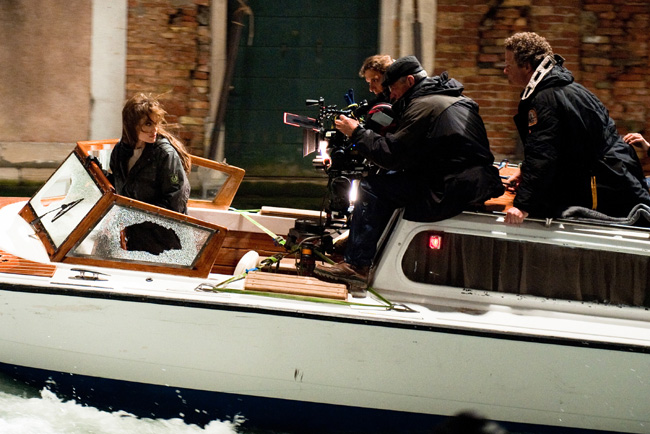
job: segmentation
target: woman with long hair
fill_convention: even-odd
[[[188,177],[191,166],[191,157],[180,139],[165,129],[166,124],[165,119],[166,112],[157,99],[151,95],[140,93],[135,95],[126,102],[122,112],[122,136],[111,155],[110,167],[113,175],[115,189],[118,194],[182,213],[187,213],[187,202],[190,192]]]

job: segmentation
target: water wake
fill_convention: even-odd
[[[111,412],[102,411],[92,407],[80,405],[74,401],[63,401],[50,391],[43,389],[38,396],[19,395],[8,393],[0,392],[0,433],[7,434],[121,434],[127,433],[150,434],[235,434],[238,423],[214,421],[203,427],[187,424],[180,419],[155,419],[139,418],[129,413],[123,411]]]

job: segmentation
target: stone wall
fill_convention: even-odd
[[[210,54],[210,0],[154,0],[140,1],[130,0],[128,11],[126,92],[128,97],[138,92],[152,93],[158,95],[169,115],[166,121],[179,124],[179,135],[187,145],[190,152],[197,155],[203,155],[205,135],[205,126],[210,107],[209,94]]]
[[[22,182],[41,181],[48,178],[54,168],[71,150],[75,141],[83,139],[88,132],[90,105],[89,83],[90,20],[91,4],[84,0],[70,0],[64,8],[48,0],[16,0],[0,2],[0,131],[0,181]]]
[[[614,0],[496,0],[489,1],[471,0],[460,3],[453,0],[438,0],[438,18],[435,74],[445,70],[465,84],[466,94],[479,102],[494,154],[499,158],[521,159],[522,153],[512,118],[516,111],[520,90],[509,85],[503,73],[504,61],[503,39],[517,31],[535,31],[548,39],[555,51],[566,59],[565,65],[572,71],[576,79],[596,94],[609,110],[621,133],[650,131],[650,98],[647,93],[650,88],[649,47],[650,3],[645,0],[628,1]]]

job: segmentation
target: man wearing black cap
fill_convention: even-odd
[[[436,221],[452,217],[467,209],[480,208],[487,199],[500,196],[504,190],[497,170],[493,165],[494,158],[490,150],[484,124],[478,113],[478,105],[472,100],[462,95],[463,85],[445,74],[430,78],[415,56],[406,56],[395,61],[386,71],[382,85],[390,90],[390,97],[397,120],[397,131],[383,136],[363,127],[354,119],[343,116],[336,120],[336,128],[349,137],[361,154],[388,172],[366,177],[362,180],[351,221],[350,233],[343,262],[334,266],[317,266],[315,274],[326,279],[347,282],[353,296],[364,296],[367,287],[369,270],[376,251],[378,241],[394,210],[405,207],[404,218],[417,221]]]

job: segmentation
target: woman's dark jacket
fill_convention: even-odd
[[[146,144],[140,157],[130,171],[128,171],[128,162],[133,154],[133,148],[120,141],[114,148],[111,155],[110,167],[113,175],[115,189],[117,193],[124,196],[178,212],[187,213],[187,202],[190,192],[190,186],[179,155],[167,138],[159,136],[155,143]]]
[[[517,115],[514,120],[524,145],[524,159],[521,169],[521,180],[513,205],[535,217],[557,217],[569,206],[579,206],[597,210],[610,216],[626,216],[637,203],[650,204],[650,195],[644,185],[642,168],[634,149],[623,141],[605,107],[595,95],[579,84],[575,83],[571,72],[562,66],[563,58],[556,56],[556,65],[538,84],[529,97],[520,101]],[[591,186],[595,180],[595,191]]]
[[[427,186],[427,193],[415,203],[406,205],[405,218],[420,221],[432,221],[451,217],[469,208],[480,207],[487,199],[500,196],[504,190],[490,150],[485,128],[476,103],[462,94],[463,88],[462,84],[443,73],[441,76],[425,78],[409,89],[393,106],[398,126],[394,134],[389,133],[383,136],[361,127],[356,129],[351,138],[361,154],[384,169],[407,172],[415,184]]]

